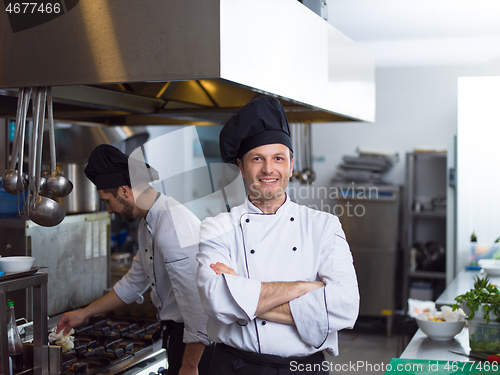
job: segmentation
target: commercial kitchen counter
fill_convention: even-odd
[[[440,360],[447,361],[467,361],[467,357],[452,353],[449,350],[455,351],[468,354],[470,352],[469,339],[469,332],[467,326],[453,339],[445,341],[431,340],[419,329],[413,337],[399,358],[408,359]],[[444,305],[452,306],[455,302],[455,297],[468,291],[473,288],[474,278],[477,275],[482,276],[486,274],[478,270],[462,270],[439,297],[436,301],[436,307],[438,308]],[[490,281],[494,284],[500,285],[500,277],[489,277]]]
[[[468,354],[470,350],[469,341],[469,332],[467,327],[464,328],[454,339],[445,341],[433,340],[429,338],[419,329],[413,337],[410,342],[399,358],[410,359],[440,360],[449,361],[467,361],[467,357],[452,353],[449,350]]]

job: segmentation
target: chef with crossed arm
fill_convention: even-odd
[[[244,203],[228,212],[203,221],[201,227],[200,253],[196,256],[199,264],[197,281],[203,307],[208,316],[207,330],[210,340],[217,342],[210,370],[212,375],[239,374],[328,374],[323,351],[338,355],[338,331],[353,327],[359,312],[359,296],[357,280],[350,250],[338,218],[328,213],[314,210],[291,201],[285,190],[292,174],[293,162],[289,127],[283,107],[276,98],[261,97],[244,106],[226,123],[220,134],[220,150],[224,162],[238,165],[249,194]]]

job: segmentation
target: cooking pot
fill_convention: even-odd
[[[95,186],[86,176],[84,172],[86,163],[57,163],[57,169],[59,172],[73,183],[73,191],[68,195],[64,197],[54,199],[65,209],[67,214],[87,213],[99,211],[99,203],[100,199]]]

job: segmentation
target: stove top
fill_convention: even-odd
[[[161,324],[156,320],[107,314],[94,317],[82,325],[75,328],[75,337],[73,350],[67,352],[62,355],[62,364],[61,371],[63,375],[73,375],[82,374],[86,375],[116,373],[122,368],[130,366],[151,356],[161,349]]]

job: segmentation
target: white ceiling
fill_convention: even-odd
[[[326,0],[328,21],[340,31],[372,52],[378,66],[433,65],[470,64],[500,62],[500,0]]]

